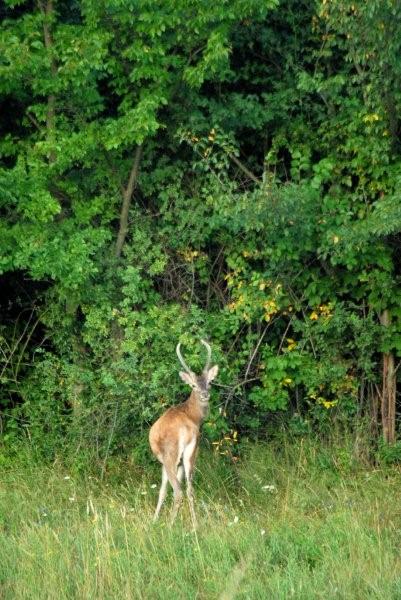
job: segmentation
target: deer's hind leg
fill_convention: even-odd
[[[182,497],[181,482],[183,474],[183,468],[179,464],[181,460],[182,451],[181,445],[178,443],[174,448],[170,448],[170,451],[166,453],[163,464],[165,468],[168,479],[173,489],[174,495],[174,500],[171,517],[171,523],[173,523],[176,517],[177,513],[182,501]]]
[[[185,448],[183,454],[183,463],[186,479],[187,486],[186,491],[188,499],[191,518],[194,529],[197,527],[197,522],[195,512],[194,503],[194,499],[192,483],[193,472],[198,448],[198,437],[194,437],[191,441]]]
[[[158,517],[163,504],[166,497],[167,491],[168,479],[167,472],[163,464],[162,466],[162,480],[160,488],[158,501],[156,509],[154,514],[153,521],[156,521]]]

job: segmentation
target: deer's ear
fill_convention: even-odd
[[[190,374],[183,371],[180,371],[179,374],[180,377],[184,382],[192,387],[194,384],[193,376]]]
[[[218,369],[219,369],[218,365],[216,365],[214,366],[208,370],[207,377],[208,382],[212,381],[217,375],[218,373]]]

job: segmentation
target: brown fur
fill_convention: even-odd
[[[151,426],[149,433],[149,438],[150,446],[154,455],[160,460],[159,456],[164,454],[163,447],[167,442],[175,438],[178,429],[186,429],[188,432],[188,437],[192,437],[192,434],[199,430],[201,424],[206,415],[198,399],[197,393],[193,391],[187,401],[170,408]]]
[[[208,350],[208,357],[205,368],[199,376],[189,370],[182,357],[179,343],[176,350],[178,357],[185,370],[179,372],[181,379],[193,389],[186,402],[170,408],[154,423],[149,432],[149,441],[152,452],[162,465],[162,479],[157,507],[153,519],[157,519],[166,496],[168,481],[171,485],[174,492],[174,502],[172,516],[173,522],[182,499],[181,482],[184,472],[186,478],[187,488],[186,488],[191,516],[194,527],[196,526],[192,486],[192,476],[198,448],[200,426],[208,411],[209,393],[210,382],[215,378],[218,372],[218,365],[209,369],[211,350],[209,344],[201,340]]]
[[[182,431],[185,432],[184,439],[184,445],[188,445],[195,435],[198,438],[200,425],[206,415],[197,397],[197,393],[193,391],[187,401],[179,405],[169,408],[152,426],[149,433],[149,441],[153,453],[163,465],[166,455],[170,455],[171,462],[177,466],[181,457],[178,456],[178,445],[179,441],[178,432]]]
[[[172,515],[172,520],[174,520],[182,499],[181,483],[177,470],[186,448],[192,443],[194,448],[188,458],[188,465],[186,470],[187,482],[187,492],[191,515],[195,527],[196,521],[193,503],[192,478],[198,447],[200,426],[208,411],[208,407],[201,404],[197,392],[193,391],[187,401],[166,411],[152,426],[149,433],[149,441],[153,453],[162,464],[165,470],[169,481],[174,491],[174,503]],[[164,498],[158,504],[155,515],[156,520]]]

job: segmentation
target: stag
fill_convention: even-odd
[[[211,381],[215,378],[218,372],[218,366],[216,365],[210,368],[211,356],[211,347],[206,341],[201,340],[207,351],[207,357],[205,367],[200,375],[196,375],[188,366],[184,360],[180,350],[181,344],[177,344],[176,351],[179,360],[184,370],[179,372],[181,379],[193,389],[187,401],[170,408],[154,423],[149,432],[149,439],[151,450],[162,465],[162,478],[158,501],[154,516],[154,522],[158,517],[167,493],[168,481],[173,488],[174,500],[171,516],[171,523],[175,520],[182,498],[181,483],[185,472],[186,490],[193,526],[196,527],[192,481],[193,471],[197,453],[200,427],[208,412]]]

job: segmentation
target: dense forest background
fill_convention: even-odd
[[[180,340],[194,369],[204,363],[200,337],[210,340],[221,373],[212,395],[212,409],[204,428],[206,437],[220,453],[235,456],[237,440],[262,436],[283,423],[296,434],[316,430],[322,436],[334,427],[361,427],[370,439],[382,440],[397,454],[397,378],[401,344],[400,232],[401,228],[401,4],[396,0],[321,0],[317,1],[279,0],[5,0],[0,9],[0,287],[0,400],[3,446],[7,452],[26,441],[45,459],[60,452],[103,462],[115,451],[143,456],[149,423],[186,393],[178,377],[175,347]]]

